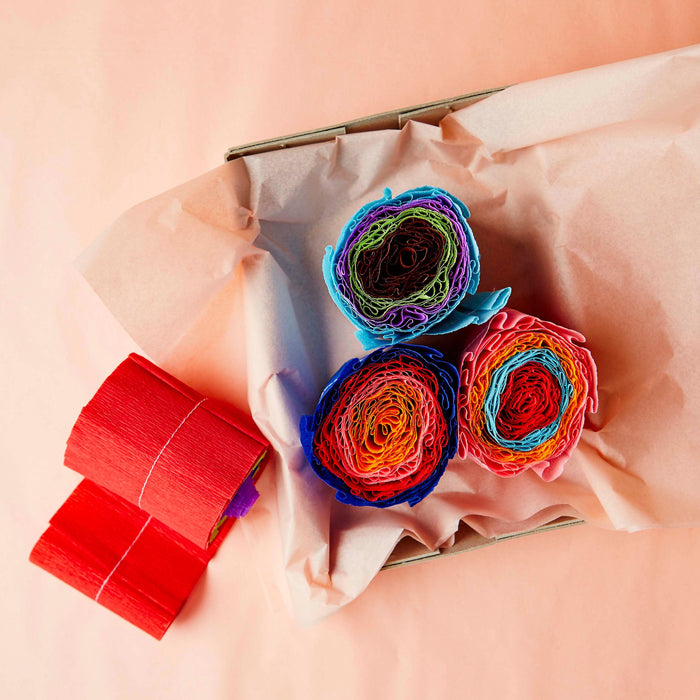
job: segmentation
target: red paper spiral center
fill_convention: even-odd
[[[528,362],[510,372],[504,391],[501,395],[500,409],[495,422],[500,435],[506,440],[519,440],[534,430],[545,427],[557,417],[561,398],[561,389],[556,379],[547,369],[537,362]]]

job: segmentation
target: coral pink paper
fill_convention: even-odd
[[[356,597],[371,580],[398,539],[407,532],[432,548],[450,539],[461,518],[487,536],[515,531],[566,515],[579,515],[601,526],[628,530],[700,523],[700,472],[696,469],[698,408],[697,342],[700,320],[697,290],[700,150],[700,50],[699,46],[516,86],[446,117],[439,127],[410,122],[403,130],[346,135],[331,142],[254,156],[222,167],[129,211],[81,259],[84,275],[140,345],[160,362],[174,356],[187,333],[206,333],[209,349],[222,361],[245,352],[249,401],[256,421],[275,447],[278,509],[288,581],[299,618],[314,621]],[[379,513],[336,503],[331,489],[315,478],[301,451],[297,426],[336,368],[361,351],[352,328],[327,295],[320,270],[324,247],[334,242],[348,217],[387,186],[398,192],[427,184],[445,188],[467,203],[473,214],[471,221],[482,255],[482,289],[513,286],[510,306],[583,333],[598,366],[600,406],[560,479],[547,484],[530,472],[505,481],[467,460],[453,460],[434,493],[414,508],[403,505]],[[245,333],[205,325],[207,309],[223,301],[239,310]],[[463,338],[459,332],[434,343],[453,361]]]

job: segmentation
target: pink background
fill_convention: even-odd
[[[6,563],[1,580],[2,658],[0,682],[4,697],[238,697],[379,697],[594,698],[696,697],[700,676],[696,653],[700,610],[700,530],[655,531],[628,535],[583,527],[527,538],[443,560],[382,573],[359,599],[317,627],[301,631],[285,609],[282,577],[276,573],[276,541],[254,542],[248,530],[235,529],[164,642],[158,643],[26,562],[28,552],[78,478],[60,465],[65,439],[79,410],[105,376],[135,346],[73,270],[72,261],[89,242],[127,207],[219,164],[227,147],[411,104],[675,48],[700,41],[700,8],[691,1],[479,2],[432,5],[407,0],[361,11],[349,3],[336,10],[327,3],[216,3],[16,2],[0,7],[0,348],[3,403],[0,410],[3,486],[0,528]]]

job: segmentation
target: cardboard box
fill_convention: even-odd
[[[408,120],[412,120],[437,125],[442,118],[451,112],[459,109],[506,88],[499,87],[438,101],[386,112],[349,121],[336,125],[247,144],[229,149],[225,157],[226,161],[249,155],[331,140],[340,135],[361,132],[388,129],[400,130]]]
[[[247,144],[229,149],[225,156],[226,162],[245,156],[331,140],[340,135],[384,129],[401,129],[407,121],[412,120],[436,125],[446,115],[504,89],[500,87],[360,118],[332,126]],[[462,522],[455,536],[453,545],[433,551],[429,550],[411,537],[404,537],[396,546],[383,568],[392,568],[425,560],[471,550],[522,536],[571,526],[585,522],[576,518],[560,517],[538,528],[494,538],[484,537]]]

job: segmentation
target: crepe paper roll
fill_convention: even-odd
[[[555,480],[563,472],[564,464],[580,440],[586,412],[597,411],[597,376],[595,363],[588,349],[582,346],[586,339],[579,333],[510,309],[505,309],[495,315],[467,346],[462,357],[459,396],[459,452],[462,457],[470,456],[485,468],[502,477],[514,476],[530,468],[545,481]]]
[[[251,419],[225,403],[203,396],[140,356],[132,354],[109,376],[80,414],[67,443],[64,462],[67,466],[139,507],[201,548],[207,548],[215,529],[235,495],[270,446]]]
[[[84,479],[50,521],[50,526],[36,544],[30,556],[31,561],[156,638],[160,640],[175,618],[218,547],[221,537],[207,550],[201,549],[142,510],[89,480]]]
[[[64,463],[89,478],[84,479],[50,521],[50,527],[35,545],[30,560],[160,640],[180,609],[234,520],[246,514],[258,496],[255,484],[269,445],[250,418],[228,405],[205,397],[138,355],[132,354],[110,375],[82,411],[68,440]]]
[[[482,324],[507,303],[511,289],[506,288],[493,292],[476,293],[480,276],[480,254],[467,220],[471,214],[463,202],[442,189],[428,186],[409,190],[393,198],[388,188],[384,190],[384,197],[362,207],[344,226],[335,249],[327,247],[323,263],[324,278],[331,296],[343,313],[358,329],[356,335],[366,350],[415,338],[424,334],[445,334],[474,323]]]
[[[406,502],[413,507],[434,489],[445,470],[448,461],[457,451],[456,398],[459,372],[438,351],[423,346],[398,344],[375,351],[363,358],[347,361],[327,384],[312,415],[303,416],[300,422],[301,442],[308,460],[316,474],[334,489],[338,500],[352,505],[384,508]]]

